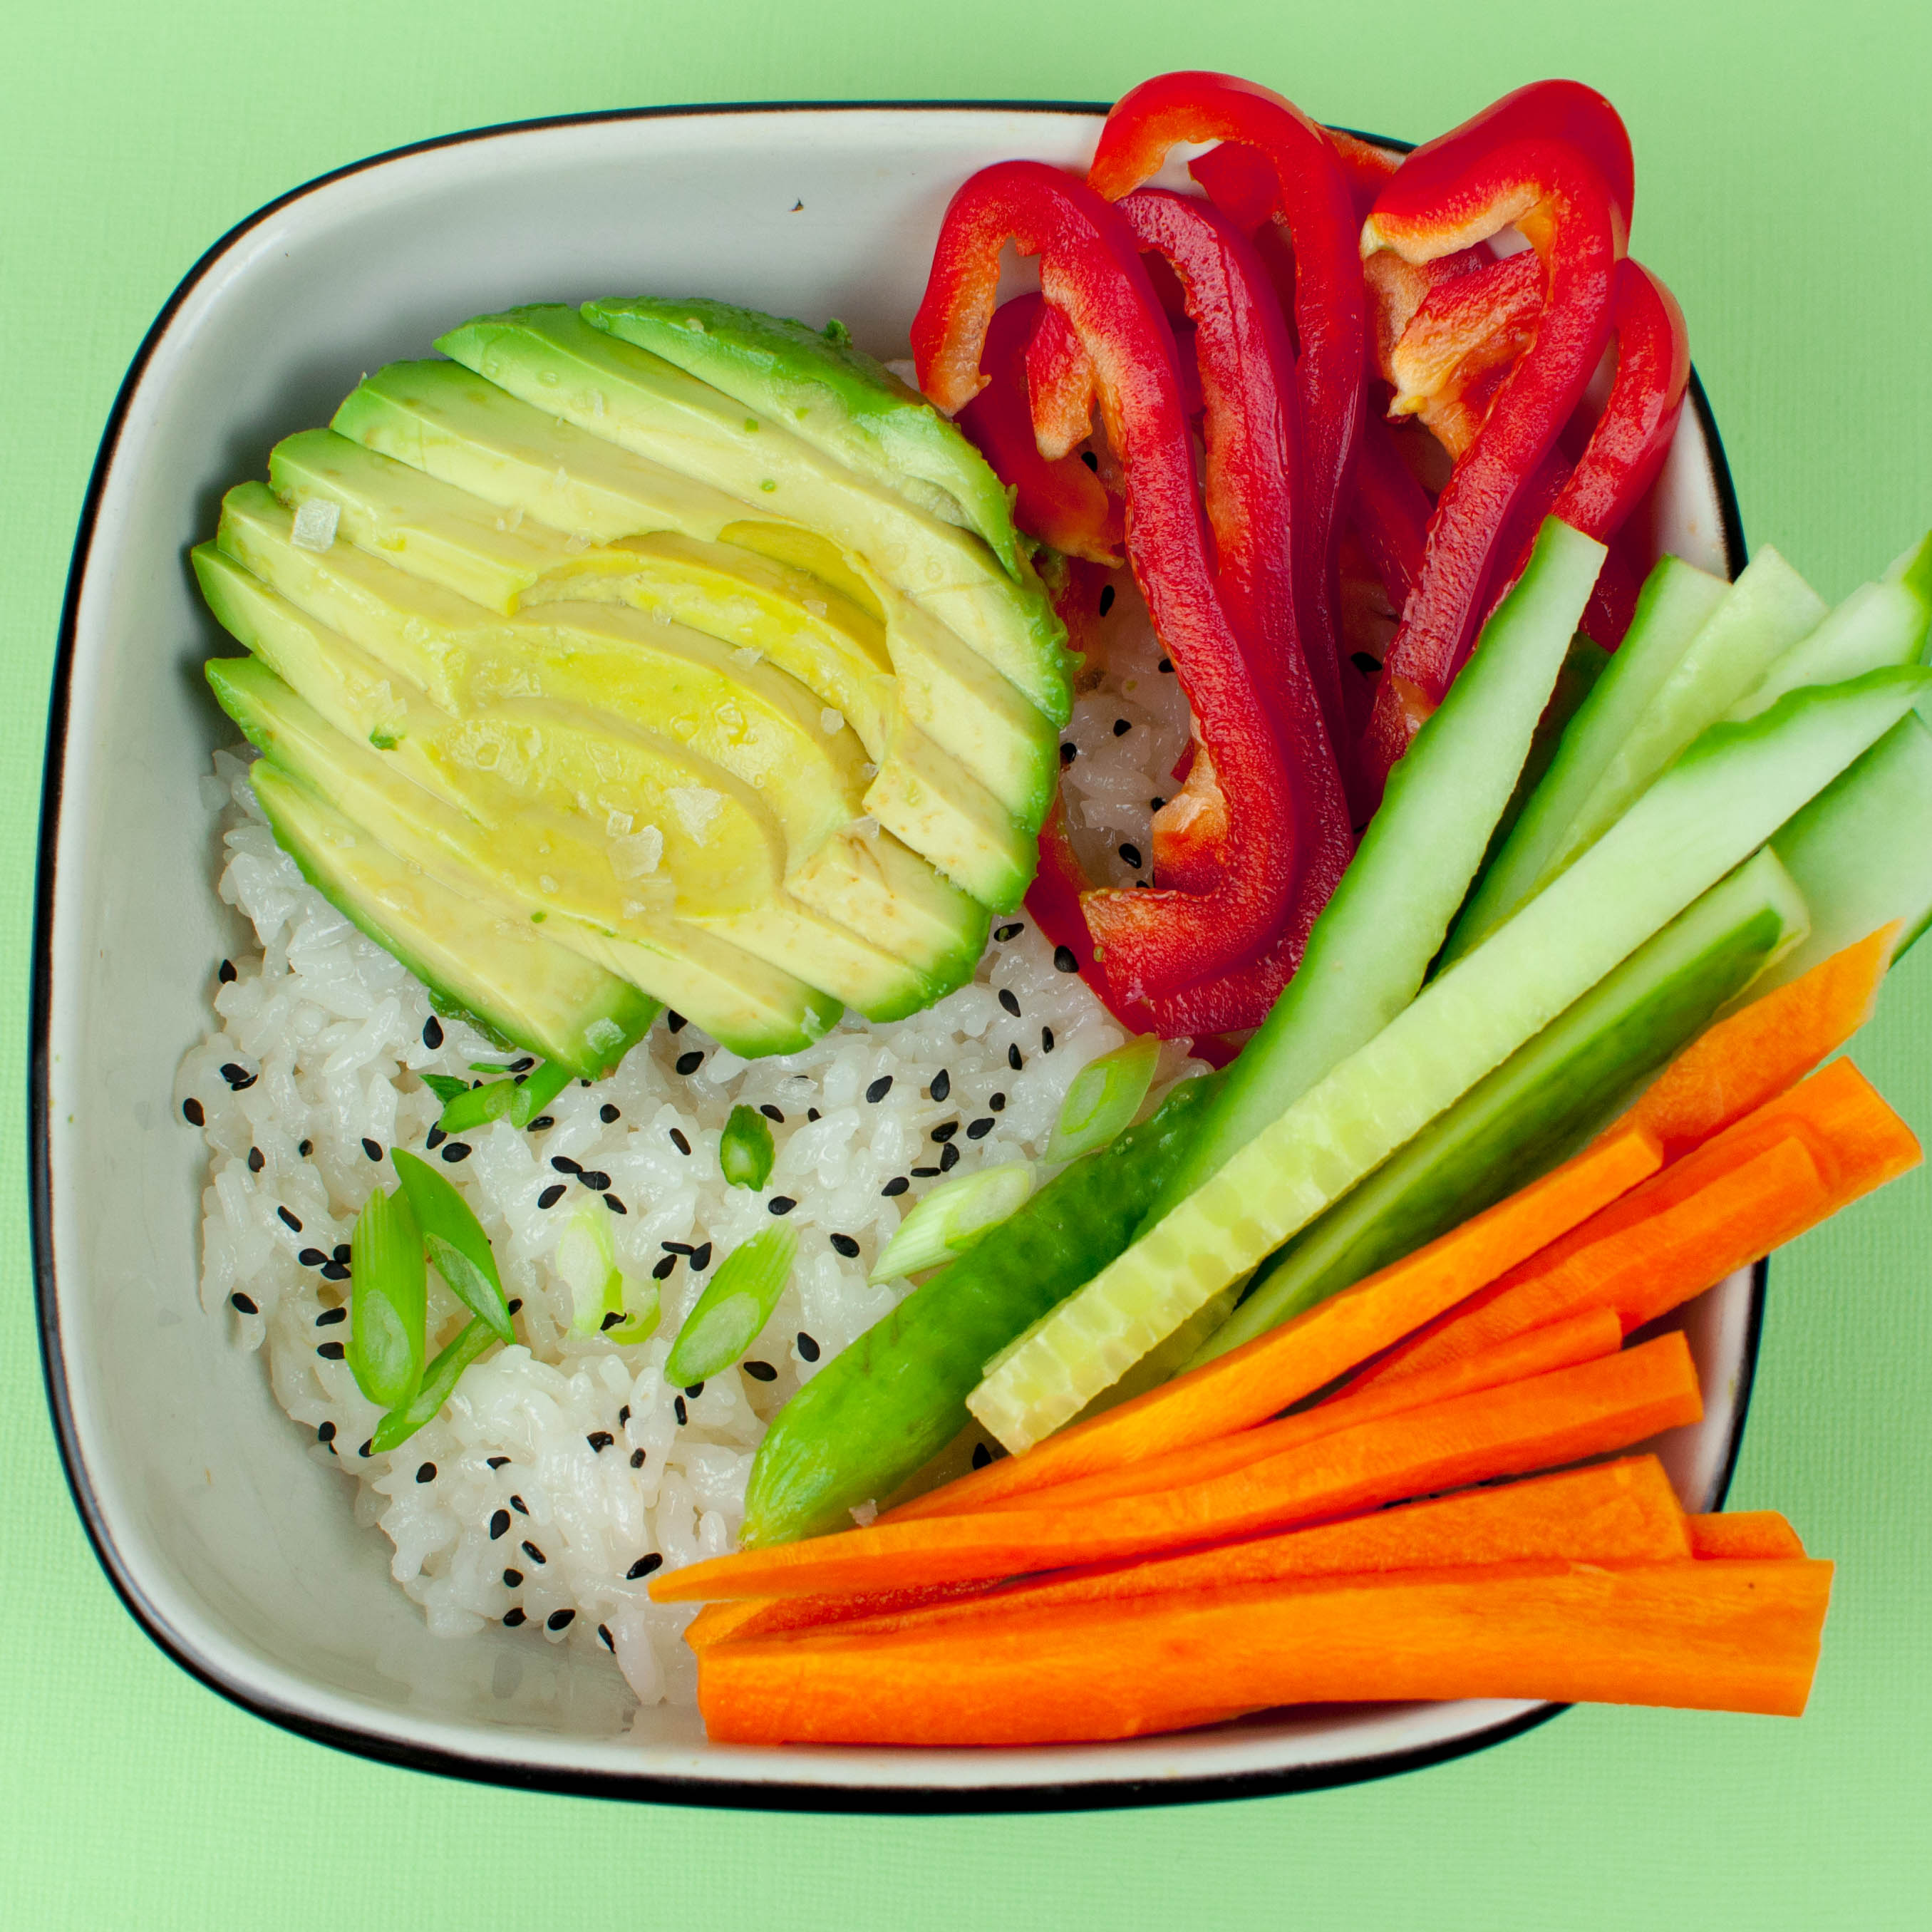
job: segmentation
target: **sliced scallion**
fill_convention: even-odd
[[[790,1277],[797,1241],[790,1230],[776,1226],[766,1229],[738,1247],[721,1264],[681,1328],[664,1368],[667,1381],[676,1386],[688,1386],[720,1372],[742,1357],[768,1322]]]
[[[624,1312],[624,1278],[617,1263],[609,1214],[596,1202],[586,1202],[572,1215],[555,1252],[553,1264],[572,1294],[572,1327],[580,1333],[594,1334],[602,1330],[606,1317]]]
[[[534,1119],[538,1118],[569,1083],[573,1076],[568,1068],[555,1061],[545,1061],[530,1072],[520,1084],[514,1085],[508,1115],[512,1124],[520,1129],[526,1128]]]
[[[742,1103],[733,1108],[719,1143],[719,1163],[724,1178],[729,1185],[755,1190],[762,1190],[770,1178],[776,1157],[773,1138],[768,1121],[755,1109]]]
[[[1156,1035],[1142,1035],[1089,1063],[1076,1075],[1069,1088],[1045,1156],[1054,1162],[1070,1161],[1109,1143],[1134,1120],[1150,1087],[1162,1045]]]
[[[409,1200],[402,1191],[388,1195],[379,1190],[372,1194],[358,1217],[351,1238],[351,1331],[345,1354],[358,1386],[369,1400],[387,1408],[407,1404],[414,1396],[422,1378],[425,1350],[426,1280],[422,1238]]]
[[[394,1149],[391,1157],[433,1264],[452,1293],[506,1342],[514,1339],[510,1314],[488,1237],[456,1187],[426,1162],[404,1149]]]
[[[474,1362],[495,1337],[488,1323],[473,1316],[452,1341],[431,1362],[413,1399],[385,1414],[373,1432],[370,1447],[374,1453],[384,1453],[398,1447],[436,1415],[452,1394],[464,1370]]]
[[[996,1166],[943,1182],[932,1190],[908,1214],[875,1261],[870,1278],[874,1284],[923,1271],[950,1261],[980,1240],[1022,1206],[1038,1184],[1032,1163],[1022,1161]]]
[[[428,1073],[421,1076],[424,1084],[446,1105],[472,1090],[468,1082],[456,1076]]]
[[[488,1082],[476,1087],[466,1087],[447,1102],[436,1124],[446,1135],[457,1135],[472,1131],[508,1114],[519,1090],[513,1082],[507,1079]]]

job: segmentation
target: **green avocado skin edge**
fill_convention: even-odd
[[[986,1361],[1126,1246],[1144,1204],[1176,1162],[1222,1079],[1219,1075],[1183,1082],[1147,1121],[1067,1168],[973,1250],[934,1275],[827,1364],[780,1411],[758,1450],[750,1478],[742,1542],[751,1548],[850,1527],[853,1507],[886,1496],[955,1437],[968,1420],[965,1398],[979,1383]]]

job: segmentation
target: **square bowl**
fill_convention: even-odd
[[[368,1756],[481,1780],[655,1800],[861,1811],[1039,1809],[1186,1801],[1346,1782],[1428,1763],[1514,1735],[1560,1707],[1502,1700],[1302,1708],[1173,1736],[1087,1748],[922,1751],[714,1747],[690,1711],[635,1713],[614,1665],[562,1646],[536,1658],[506,1631],[440,1641],[389,1578],[381,1539],[356,1526],[338,1486],[273,1402],[262,1366],[201,1312],[196,1286],[202,1148],[170,1105],[176,1064],[205,1028],[213,966],[240,935],[211,889],[213,855],[194,783],[232,733],[208,700],[199,670],[216,635],[192,588],[186,550],[213,529],[224,488],[263,471],[274,440],[327,417],[363,370],[415,355],[458,320],[515,303],[643,290],[698,291],[818,320],[836,314],[878,354],[900,355],[946,199],[978,166],[1016,154],[1084,168],[1100,118],[1090,106],[909,104],[600,114],[478,131],[378,157],[298,189],[245,221],[203,256],[168,302],[134,360],[104,433],[74,550],[52,694],[40,836],[32,1021],[33,1226],[40,1330],[50,1402],[70,1484],[99,1558],[130,1612],[166,1652],[206,1684],[276,1724]],[[1689,1508],[1721,1501],[1744,1420],[1762,1292],[1762,1269],[1732,1276],[1685,1312],[1706,1393],[1706,1420],[1656,1444]],[[1730,576],[1744,562],[1735,502],[1714,426],[1694,376],[1690,404],[1653,504],[1654,544]]]

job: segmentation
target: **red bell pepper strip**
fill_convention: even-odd
[[[1613,271],[1627,236],[1622,208],[1596,166],[1577,149],[1540,133],[1519,135],[1493,110],[1483,118],[1489,139],[1473,142],[1462,129],[1414,152],[1384,192],[1362,232],[1364,254],[1388,247],[1410,262],[1424,262],[1467,248],[1514,223],[1542,262],[1546,291],[1534,341],[1510,370],[1474,440],[1454,470],[1436,506],[1425,569],[1383,670],[1365,748],[1372,772],[1386,773],[1444,694],[1472,645],[1498,575],[1516,502],[1578,404],[1610,336]]]
[[[1366,301],[1354,205],[1335,145],[1324,130],[1280,95],[1244,80],[1214,73],[1183,72],[1161,76],[1133,88],[1117,104],[1103,127],[1088,178],[1100,194],[1116,200],[1155,174],[1175,143],[1220,141],[1252,148],[1274,172],[1273,214],[1286,229],[1294,252],[1293,308],[1306,486],[1299,496],[1304,537],[1300,586],[1304,650],[1332,735],[1341,730],[1340,664],[1334,615],[1335,581],[1343,500],[1360,436],[1366,351]]]
[[[1399,617],[1421,575],[1425,558],[1427,524],[1432,510],[1427,496],[1402,458],[1386,419],[1372,410],[1366,418],[1356,472],[1353,517],[1354,529]]]
[[[1043,455],[1036,445],[1028,379],[1027,346],[1046,307],[1037,294],[1024,294],[1000,306],[989,325],[982,364],[988,384],[958,414],[958,425],[1015,493],[1015,516],[1020,529],[1066,555],[1112,566],[1122,561],[1123,527],[1120,510],[1094,471],[1074,454]]]
[[[1040,258],[1042,295],[1069,320],[1093,365],[1105,429],[1124,470],[1127,552],[1157,632],[1176,667],[1220,784],[1243,804],[1229,820],[1224,874],[1213,891],[1196,895],[1161,889],[1094,891],[1083,907],[1112,986],[1127,1000],[1178,990],[1255,956],[1286,922],[1296,884],[1295,785],[1210,570],[1174,340],[1132,235],[1118,212],[1077,178],[1039,163],[1011,160],[982,170],[957,191],[947,209],[911,338],[922,389],[943,408],[958,410],[985,386],[980,361],[1006,242]]]
[[[1454,458],[1463,455],[1474,441],[1509,370],[1533,343],[1544,303],[1544,278],[1540,262],[1533,251],[1525,251],[1437,284],[1425,295],[1389,351],[1384,370],[1394,388],[1390,416],[1416,415]]]
[[[1034,326],[1024,350],[1024,378],[1029,402],[1031,434],[1038,451],[1051,460],[1066,457],[1090,436],[1098,400],[1094,367],[1072,327],[1061,312],[1036,296]],[[994,338],[988,329],[989,352]]]

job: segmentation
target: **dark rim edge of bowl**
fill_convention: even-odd
[[[75,1429],[57,1316],[52,1228],[50,1042],[55,884],[77,614],[102,496],[136,390],[177,314],[215,263],[248,232],[296,202],[342,180],[417,154],[524,134],[640,120],[786,112],[985,111],[1105,116],[1108,103],[1013,100],[851,100],[692,104],[585,112],[487,125],[392,148],[323,173],[273,199],[230,228],[203,252],[172,290],[143,337],[115,396],[84,494],[63,598],[50,690],[36,853],[28,1071],[30,1239],[44,1388],[64,1478],[95,1559],[135,1623],[171,1662],[226,1701],[297,1736],[395,1767],[513,1789],[698,1807],[803,1813],[916,1816],[1094,1810],[1258,1798],[1343,1786],[1423,1769],[1486,1749],[1541,1726],[1570,1707],[1548,1702],[1490,1726],[1430,1745],[1276,1772],[1209,1773],[1198,1778],[975,1786],[776,1784],[667,1775],[572,1772],[403,1742],[378,1732],[337,1725],[269,1701],[225,1680],[202,1662],[122,1567],[92,1492]],[[1720,512],[1728,574],[1735,578],[1746,560],[1741,514],[1726,454],[1702,385],[1694,366],[1687,398],[1698,419]],[[1713,1508],[1720,1506],[1738,1462],[1755,1376],[1769,1268],[1762,1260],[1755,1266],[1735,1421]],[[1361,137],[1399,152],[1414,145],[1366,134]]]

